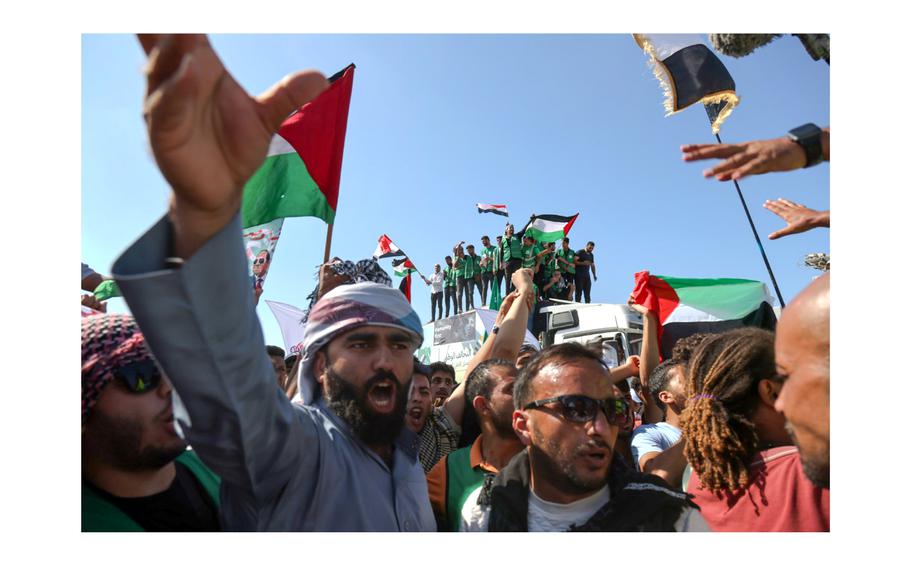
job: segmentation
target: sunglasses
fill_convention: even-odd
[[[150,359],[144,359],[144,360],[131,363],[119,367],[113,371],[113,377],[123,383],[131,394],[142,394],[156,389],[160,383],[162,378],[162,374],[156,363]]]
[[[266,263],[267,261],[265,257],[258,257],[260,258],[256,258],[253,262],[253,265],[262,265]]]
[[[611,397],[603,400],[598,400],[582,395],[563,395],[531,402],[525,405],[524,409],[542,408],[547,404],[558,402],[561,406],[561,414],[568,421],[578,423],[586,423],[595,419],[598,409],[603,411],[610,425],[623,425],[629,420],[628,410],[629,406],[625,400]]]

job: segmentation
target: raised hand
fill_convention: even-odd
[[[144,109],[150,144],[158,166],[175,193],[171,214],[175,229],[177,254],[186,258],[230,220],[240,207],[243,186],[264,160],[272,135],[291,112],[314,98],[327,87],[327,82],[321,73],[314,71],[299,72],[285,77],[260,97],[250,97],[227,71],[204,35],[140,35],[139,40],[149,59],[146,67],[147,87]]]
[[[805,152],[796,142],[787,137],[775,138],[776,139],[752,141],[739,144],[714,144],[682,145],[683,161],[688,162],[714,158],[724,159],[722,163],[703,171],[704,178],[714,177],[719,181],[737,180],[750,175],[761,174],[769,172],[784,172],[804,167],[807,159]]]
[[[772,201],[768,200],[763,204],[764,208],[779,216],[787,223],[786,227],[770,234],[768,238],[772,240],[792,234],[804,232],[814,228],[830,226],[829,211],[819,211],[811,209],[783,198]]]

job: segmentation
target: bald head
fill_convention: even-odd
[[[829,336],[830,308],[830,272],[808,285],[784,310],[776,330],[775,345],[775,357],[778,374],[785,380],[774,407],[786,416],[788,429],[799,449],[804,470],[808,478],[817,486],[829,487],[829,405],[830,359]]]

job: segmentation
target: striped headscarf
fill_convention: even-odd
[[[90,410],[96,403],[103,389],[113,378],[113,371],[126,364],[153,358],[145,343],[143,335],[132,316],[124,314],[104,314],[82,318],[82,423],[84,424]]]
[[[419,318],[400,291],[385,285],[369,282],[339,286],[322,297],[311,309],[303,341],[302,360],[299,368],[298,383],[299,397],[305,405],[315,402],[318,385],[313,374],[313,364],[316,353],[338,335],[360,326],[380,326],[397,328],[408,332],[413,338],[416,348],[423,340],[422,327]]]

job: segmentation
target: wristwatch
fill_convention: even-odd
[[[801,146],[806,154],[807,160],[805,168],[817,165],[822,161],[822,151],[821,138],[822,130],[816,125],[812,123],[807,123],[788,131],[789,138]]]
[[[496,325],[494,325],[491,329],[491,335],[494,334],[498,333],[500,326]]]

